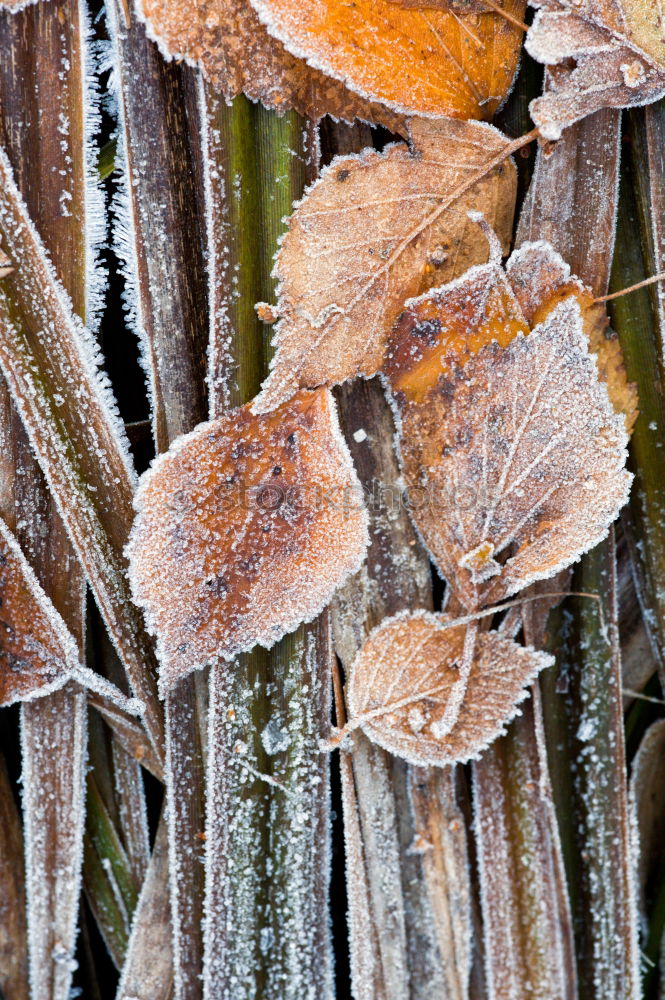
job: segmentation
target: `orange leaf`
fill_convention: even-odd
[[[316,616],[348,575],[360,567],[367,544],[367,518],[358,481],[340,431],[331,393],[323,389],[300,393],[276,411],[257,417],[245,405],[177,440],[142,479],[136,501],[138,514],[129,547],[132,586],[136,601],[147,610],[150,626],[158,636],[162,690],[166,690],[180,677],[211,662],[230,659],[257,644],[269,648],[286,633]]]
[[[349,121],[357,118],[382,124],[394,131],[403,131],[403,118],[389,109],[366,100],[351,92],[340,82],[331,79],[292,55],[266,31],[248,0],[188,0],[137,0],[138,13],[145,21],[149,32],[167,58],[184,58],[199,65],[208,79],[228,100],[242,93],[268,107],[283,111],[292,108],[315,120],[326,114]]]
[[[78,665],[78,653],[76,644],[60,616],[43,590],[14,537],[4,522],[0,520],[0,705],[5,706],[18,701],[25,701],[54,691],[67,682]]]
[[[539,671],[553,662],[552,656],[522,646],[493,632],[482,633],[476,640],[476,650],[463,699],[452,727],[441,726],[459,674],[466,630],[463,626],[445,627],[446,616],[420,611],[388,618],[370,634],[352,666],[346,693],[350,727],[360,726],[369,738],[392,753],[416,764],[441,766],[474,758],[505,730],[506,725],[518,712],[518,704],[528,695],[528,687]]]
[[[558,303],[531,332],[504,272],[496,262],[470,271],[463,278],[411,302],[397,328],[386,371],[399,413],[400,445],[412,516],[441,572],[465,607],[471,610],[498,601],[534,582],[554,575],[602,539],[626,500],[632,476],[624,469],[627,440],[623,416],[615,413],[588,348],[578,301],[573,295]]]
[[[585,332],[590,349],[597,357],[599,378],[607,384],[608,393],[616,412],[624,414],[628,433],[632,431],[638,412],[637,390],[634,383],[628,383],[620,344],[617,336],[610,328],[604,303],[595,302],[593,292],[571,273],[570,268],[548,242],[540,241],[533,243],[527,243],[513,253],[506,266],[506,275],[528,323],[532,327],[543,321],[561,300],[573,295],[580,307]]]
[[[384,0],[317,0],[309,3],[298,0],[250,0],[271,35],[280,40],[290,52],[372,101],[380,101],[405,114],[440,116],[444,115],[465,119],[491,119],[510,89],[517,65],[523,33],[501,15],[475,4],[450,2],[444,10],[437,4],[421,10]],[[525,0],[504,0],[503,5],[509,14],[521,19],[526,7]]]
[[[299,388],[339,382],[359,374],[374,375],[381,367],[390,330],[406,299],[457,276],[471,266],[487,259],[487,242],[480,229],[468,219],[467,211],[481,206],[506,245],[510,242],[516,182],[515,167],[509,159],[486,172],[486,165],[503,152],[510,142],[492,126],[444,119],[436,122],[412,120],[409,125],[415,152],[401,145],[390,145],[383,154],[368,149],[357,155],[336,158],[307,192],[296,208],[276,259],[275,272],[279,280],[277,312],[281,315],[273,342],[277,348],[269,378],[253,405],[256,412],[273,408]]]
[[[665,37],[663,33],[663,14],[656,11],[656,5],[640,0],[532,0],[533,6],[540,7],[526,38],[526,48],[533,58],[549,66],[551,85],[543,96],[531,102],[530,111],[534,121],[547,139],[558,139],[563,128],[603,107],[632,107],[650,103],[665,95]]]

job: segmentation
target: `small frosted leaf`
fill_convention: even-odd
[[[403,120],[401,116],[377,103],[373,103],[351,92],[341,83],[325,75],[291,54],[267,32],[247,0],[199,0],[195,4],[187,0],[137,0],[137,11],[146,23],[149,32],[167,58],[184,59],[201,67],[205,75],[228,101],[241,93],[281,112],[294,108],[303,115],[316,119],[326,114],[349,121],[357,118],[382,124],[394,131],[403,131]]]
[[[0,705],[4,706],[52,692],[64,684],[78,665],[78,654],[75,642],[64,623],[40,585],[14,537],[4,523],[0,519]]]
[[[456,117],[464,119],[490,119],[509,92],[517,65],[522,38],[520,30],[501,15],[473,3],[428,4],[427,10],[383,0],[319,0],[305,5],[297,0],[250,0],[271,35],[283,43],[287,50],[368,99],[380,101],[406,114]],[[507,13],[520,20],[525,13],[526,0],[503,0]]]
[[[531,102],[530,111],[534,121],[546,138],[557,140],[565,127],[604,107],[632,107],[654,102],[665,94],[665,37],[654,5],[645,4],[644,0],[532,0],[532,5],[540,8],[527,35],[525,47],[533,58],[549,66],[550,86],[545,94]],[[655,8],[650,15],[646,9],[651,6]]]
[[[605,305],[594,301],[593,291],[571,273],[569,267],[557,251],[547,242],[540,241],[533,243],[526,243],[513,253],[506,266],[506,275],[528,323],[532,327],[543,321],[561,300],[573,295],[579,304],[585,333],[591,350],[597,357],[599,378],[607,384],[608,393],[616,413],[624,413],[627,430],[631,431],[638,413],[638,403],[636,385],[628,382],[619,339],[610,328]]]
[[[434,123],[412,120],[409,126],[415,152],[394,144],[381,154],[369,149],[358,155],[335,158],[297,206],[277,257],[275,272],[279,280],[277,311],[280,317],[274,341],[277,350],[269,377],[254,405],[256,412],[273,408],[299,388],[341,382],[358,374],[373,375],[382,367],[388,334],[406,299],[460,275],[469,267],[487,260],[487,241],[478,225],[468,218],[467,211],[481,207],[506,246],[510,240],[515,193],[515,166],[508,160],[484,176],[484,166],[504,149],[509,141],[495,129],[482,123],[445,120]],[[473,178],[476,171],[479,179],[460,195],[456,190]]]
[[[472,609],[500,600],[537,580],[551,577],[601,540],[627,500],[631,477],[625,468],[627,438],[624,417],[615,413],[587,344],[577,298],[564,298],[529,335],[519,331],[521,308],[499,268],[490,265],[409,304],[409,318],[398,325],[390,354],[397,361],[387,372],[399,417],[400,444],[412,515],[436,563],[464,605]],[[402,350],[400,337],[421,343],[420,353]],[[491,280],[481,280],[491,270]]]
[[[359,724],[370,739],[396,755],[416,764],[441,766],[474,758],[505,730],[505,726],[517,713],[519,703],[527,696],[528,687],[539,671],[553,662],[552,657],[522,646],[493,632],[481,633],[476,642],[476,650],[465,693],[452,728],[440,736],[441,724],[458,679],[466,628],[462,626],[442,628],[446,617],[422,611],[388,618],[372,632],[353,663],[346,694],[351,724]]]
[[[301,393],[273,413],[256,417],[246,405],[178,439],[142,479],[136,501],[138,513],[129,548],[132,585],[136,601],[145,608],[161,654],[161,684],[165,691],[184,674],[219,659],[228,660],[258,644],[268,648],[288,632],[319,613],[345,578],[360,567],[367,544],[367,519],[361,489],[341,434],[331,394],[324,389]]]

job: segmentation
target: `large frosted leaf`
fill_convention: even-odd
[[[439,568],[467,609],[502,599],[538,579],[546,579],[574,561],[600,541],[626,501],[632,476],[625,469],[627,436],[623,416],[615,413],[589,350],[578,303],[571,297],[558,304],[530,334],[517,333],[519,309],[507,285],[491,300],[489,281],[474,284],[479,272],[413,303],[396,338],[395,354],[406,336],[416,341],[421,330],[421,354],[411,358],[412,368],[398,362],[388,373],[401,419],[400,441],[412,515]],[[456,347],[457,318],[448,309],[468,289],[465,323],[474,334]],[[422,353],[429,352],[433,364],[423,363]],[[448,330],[452,331],[452,349],[447,351]],[[425,323],[417,325],[424,309]]]
[[[146,608],[161,651],[161,684],[166,690],[178,677],[219,659],[228,660],[257,644],[269,648],[284,634],[316,616],[348,575],[359,567],[367,544],[366,516],[348,451],[339,430],[332,396],[324,388],[314,393],[302,392],[275,412],[257,417],[245,405],[179,439],[142,479],[137,498],[138,515],[129,549],[133,589],[137,601]]]
[[[495,163],[509,149],[509,141],[494,128],[477,122],[458,122],[447,119],[433,123],[411,121],[410,128],[415,151],[393,144],[380,154],[370,149],[356,155],[335,158],[297,205],[276,260],[275,272],[279,280],[277,310],[280,316],[274,343],[277,349],[269,377],[254,405],[257,411],[272,408],[299,388],[339,382],[359,374],[373,375],[382,367],[388,334],[406,299],[452,279],[469,267],[487,260],[487,240],[466,213],[481,207],[506,246],[510,240],[515,192],[515,171],[512,162]]]
[[[382,101],[397,110],[411,114],[448,115],[465,119],[490,118],[509,91],[517,65],[521,43],[521,30],[507,18],[520,19],[525,11],[525,0],[504,0],[505,15],[475,6],[429,3],[419,9],[391,0],[319,0],[305,4],[297,0],[250,0],[269,32],[294,54],[368,99]]]
[[[293,108],[314,120],[326,114],[349,121],[360,118],[400,129],[400,116],[388,109],[352,93],[343,85],[296,58],[269,34],[247,0],[200,0],[195,5],[186,0],[138,0],[137,9],[166,58],[184,58],[201,67],[205,75],[227,101],[241,93],[272,108],[283,111]]]

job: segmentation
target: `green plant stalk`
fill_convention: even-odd
[[[328,714],[329,645],[326,616],[288,636],[269,653],[259,649],[240,657],[232,666],[221,665],[211,670],[208,798],[205,997],[221,996],[234,982],[234,997],[249,1000],[330,996],[331,985],[327,908],[328,848],[328,763],[318,751],[318,741]],[[224,216],[218,230],[224,234],[218,248],[217,323],[212,332],[210,385],[214,386],[213,415],[251,400],[267,370],[266,332],[254,313],[254,302],[273,298],[272,259],[293,201],[301,195],[305,180],[304,123],[294,113],[279,117],[238,97],[230,109],[207,94],[215,161],[221,176]]]
[[[638,384],[639,412],[630,445],[631,468],[635,476],[631,496],[631,516],[637,544],[635,553],[643,583],[642,594],[649,626],[661,651],[665,640],[665,461],[662,444],[665,440],[665,406],[661,390],[662,380],[661,332],[658,328],[656,301],[647,287],[610,302],[613,327],[619,335],[629,378]],[[612,274],[611,288],[616,291],[637,282],[655,271],[649,215],[657,206],[651,206],[647,170],[642,158],[644,154],[644,116],[630,115],[630,134],[634,142],[633,155],[624,158],[622,195],[619,210],[616,252]],[[665,892],[665,879],[656,891],[644,948],[649,959],[657,964],[662,935]],[[657,974],[654,968],[646,967],[644,983],[645,996],[651,996]],[[639,711],[636,704],[629,715],[631,739],[636,743],[635,718]],[[665,113],[663,106],[658,104],[652,112],[662,119]],[[662,683],[663,673],[661,661],[660,677]]]
[[[84,847],[84,887],[101,933],[106,942],[116,967],[121,968],[126,950],[132,917],[138,901],[138,891],[131,865],[93,776],[89,775],[87,781],[87,811]]]
[[[557,663],[542,676],[547,746],[572,907],[580,995],[591,1000],[617,1000],[640,995],[632,845],[628,811],[622,716],[621,679],[616,617],[613,542],[610,538],[584,557],[573,577],[573,591],[598,594],[602,603],[583,598],[571,598],[551,616],[550,627]]]
[[[665,403],[662,392],[663,366],[661,347],[663,331],[659,331],[655,291],[646,287],[609,303],[612,326],[619,335],[629,379],[638,385],[639,413],[632,435],[630,449],[630,464],[635,476],[631,494],[630,510],[636,544],[633,556],[637,561],[647,625],[655,639],[656,649],[665,649],[665,449]],[[617,236],[617,249],[612,270],[611,291],[619,291],[658,271],[659,267],[654,258],[650,220],[651,212],[659,210],[659,206],[652,207],[649,186],[650,179],[662,183],[663,177],[650,178],[646,147],[644,115],[642,111],[629,116],[629,135],[632,139],[632,155],[624,156]],[[665,106],[657,105],[652,112],[662,121],[665,117]],[[661,656],[661,680],[664,675]]]

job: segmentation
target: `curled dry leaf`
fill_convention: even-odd
[[[253,406],[257,413],[275,407],[299,388],[337,383],[359,374],[371,376],[382,367],[389,332],[406,299],[452,279],[469,267],[487,260],[487,243],[480,230],[468,218],[467,212],[480,204],[505,245],[510,241],[517,175],[510,159],[486,172],[486,164],[503,152],[510,142],[492,126],[447,120],[409,122],[414,152],[401,145],[390,145],[382,154],[368,149],[357,155],[336,158],[311,187],[296,208],[276,259],[275,273],[279,281],[277,310],[280,316],[273,342],[277,349],[270,375]]]
[[[528,695],[528,687],[540,670],[554,662],[550,655],[524,647],[493,632],[482,633],[476,640],[476,649],[464,696],[452,727],[442,726],[448,703],[459,676],[459,665],[462,660],[466,630],[464,626],[445,627],[446,617],[421,611],[388,618],[370,634],[352,665],[346,693],[350,726],[360,725],[369,738],[392,753],[416,764],[441,766],[475,758],[495,739],[505,731],[506,724],[517,714],[519,702]]]
[[[78,666],[78,651],[74,640],[62,619],[43,590],[14,537],[1,519],[0,521],[0,707],[27,700],[55,691],[64,685]]]
[[[623,108],[651,103],[665,95],[665,15],[660,1],[630,0],[531,0],[533,6],[540,8],[526,37],[526,49],[533,58],[548,65],[551,76],[551,86],[545,94],[531,103],[530,110],[533,119],[546,139],[558,139],[565,127],[604,107]]]
[[[496,260],[472,270],[461,279],[411,302],[396,326],[385,371],[399,416],[400,445],[412,516],[440,570],[466,608],[474,609],[500,600],[535,581],[551,577],[601,540],[627,499],[631,478],[625,467],[627,438],[624,415],[615,413],[588,344],[577,296],[569,296],[553,306],[532,332],[512,286]]]
[[[316,616],[348,575],[360,567],[367,544],[367,521],[360,486],[339,427],[332,397],[326,388],[300,394],[272,413],[256,417],[246,405],[178,439],[142,479],[136,503],[138,513],[128,550],[134,599],[146,609],[161,652],[161,687],[165,691],[180,677],[215,660],[228,660],[258,644],[269,648],[286,633]]]
[[[291,55],[278,41],[270,36],[247,0],[199,0],[195,4],[187,0],[137,0],[137,12],[145,22],[149,33],[167,58],[185,59],[201,67],[205,75],[228,101],[243,92],[251,99],[282,112],[292,108],[315,120],[326,114],[349,121],[357,118],[384,125],[394,131],[403,132],[403,118],[389,109],[350,92],[342,83],[327,76]]]
[[[464,2],[432,3],[421,9],[384,0],[318,0],[304,4],[301,0],[250,0],[271,35],[280,40],[289,51],[369,100],[380,101],[405,114],[440,116],[445,115],[465,119],[490,119],[509,92],[517,65],[522,38],[521,30],[506,18],[481,4]],[[503,0],[501,5],[511,17],[521,19],[526,8],[525,0]]]

